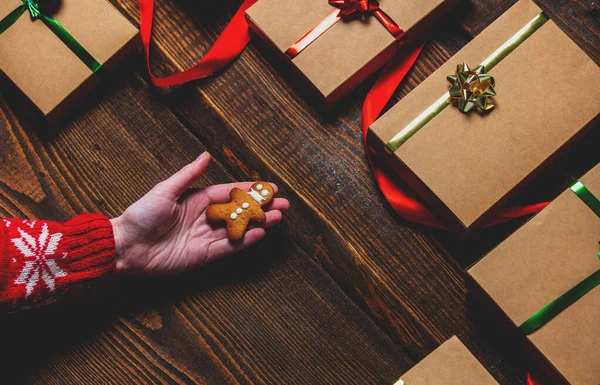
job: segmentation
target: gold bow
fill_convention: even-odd
[[[456,74],[448,76],[447,79],[451,85],[449,92],[450,100],[457,100],[459,110],[464,113],[468,113],[477,106],[479,111],[488,111],[494,108],[494,104],[490,102],[489,98],[496,95],[494,88],[495,84],[494,78],[485,72],[485,67],[481,64],[472,71],[466,62],[457,66]]]

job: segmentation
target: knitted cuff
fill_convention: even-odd
[[[92,290],[101,290],[116,270],[114,237],[112,225],[106,216],[95,214],[84,214],[64,223],[13,219],[0,219],[0,303],[4,311],[15,311],[56,302],[66,297],[86,295]]]

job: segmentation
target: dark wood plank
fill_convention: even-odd
[[[5,188],[9,188],[18,194],[22,194],[34,201],[39,203],[44,198],[44,194],[39,181],[33,170],[28,163],[25,154],[20,148],[14,133],[8,129],[0,132],[0,143],[2,143],[2,148],[0,152],[0,164],[4,165],[0,170],[0,180],[5,183]],[[15,119],[4,106],[0,106],[6,113],[6,115],[1,116],[7,120],[3,125],[9,128],[8,119],[14,120]]]
[[[0,319],[2,357],[7,357],[3,379],[8,383],[195,383],[199,384],[274,383],[390,383],[399,375],[398,368],[406,366],[406,357],[380,329],[346,297],[326,273],[291,240],[275,229],[263,242],[232,259],[184,277],[159,280],[123,280],[111,297],[88,303]],[[63,128],[55,140],[44,142],[27,125],[21,126],[0,98],[2,131],[12,133],[17,153],[25,154],[27,165],[39,179],[44,198],[40,203],[1,184],[0,205],[6,215],[65,219],[77,213],[93,211],[116,215],[155,184],[197,156],[205,148],[175,118],[137,73],[126,71],[84,108],[85,112]],[[199,182],[199,186],[232,180],[223,167],[216,161]],[[140,60],[135,67],[144,68]]]

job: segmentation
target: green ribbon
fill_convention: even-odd
[[[540,310],[522,324],[519,328],[525,335],[529,335],[540,328],[600,284],[600,269]],[[600,202],[581,182],[577,181],[569,188],[600,218]],[[600,258],[600,252],[597,257]]]
[[[450,93],[447,92],[404,128],[386,144],[386,150],[393,153],[422,128],[447,107],[451,104]],[[479,65],[484,66],[487,71],[490,71],[499,63],[532,35],[550,19],[542,12],[535,17],[520,30],[503,44]]]
[[[578,181],[571,185],[570,189],[600,218],[600,202],[587,188],[584,184]]]
[[[23,4],[7,15],[4,19],[0,20],[0,35],[11,26],[28,10],[33,20],[41,20],[67,47],[94,73],[98,72],[103,67],[57,20],[50,16],[45,15],[40,11],[38,1],[36,0],[21,0]]]

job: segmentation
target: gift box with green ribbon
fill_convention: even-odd
[[[600,69],[532,0],[521,0],[471,41],[429,77],[371,125],[367,138],[368,144],[377,154],[379,159],[388,161],[420,200],[427,204],[446,226],[458,233],[467,234],[489,223],[515,194],[597,122],[600,111],[600,100],[583,91],[600,89]]]
[[[27,0],[0,0],[0,72],[3,76],[3,81],[12,84],[51,124],[59,121],[73,104],[80,100],[98,81],[98,77],[115,66],[123,57],[140,45],[138,30],[106,0],[63,0],[59,1]]]
[[[577,181],[548,206],[470,269],[469,274],[472,279],[474,298],[479,298],[480,302],[498,325],[503,325],[509,334],[521,336],[526,343],[526,351],[537,370],[553,384],[600,385],[600,329],[597,324],[600,318],[600,218],[600,164]]]
[[[455,335],[439,347],[401,377],[394,385],[430,385],[434,384],[447,385],[498,385],[498,383],[461,341]]]

